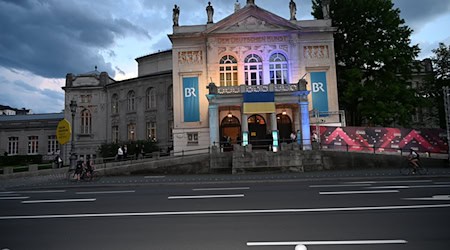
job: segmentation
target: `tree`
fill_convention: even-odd
[[[392,0],[372,0],[368,1],[354,0],[330,0],[330,16],[334,27],[338,28],[335,34],[335,47],[337,71],[338,89],[340,108],[346,110],[346,115],[349,119],[348,124],[359,127],[363,123],[373,125],[390,126],[395,125],[408,126],[411,119],[411,115],[419,101],[408,81],[411,76],[411,69],[415,59],[420,50],[418,45],[410,46],[411,29],[404,24],[404,20],[399,17],[400,9],[394,9]],[[321,5],[321,0],[313,0],[313,16],[319,19],[323,17]]]
[[[446,46],[444,43],[440,43],[438,48],[431,50],[435,55],[431,58],[433,65],[434,76],[427,90],[428,91],[427,96],[431,97],[432,106],[437,107],[438,109],[440,124],[440,128],[446,128],[446,124],[443,94],[443,87],[450,86],[450,45]]]

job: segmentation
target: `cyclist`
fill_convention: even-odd
[[[80,178],[82,174],[83,170],[85,163],[84,165],[83,157],[80,157],[76,164],[75,173],[75,174],[77,181],[80,181]]]
[[[88,178],[91,179],[92,179],[93,174],[94,170],[94,165],[92,160],[91,160],[89,155],[88,154],[86,161],[86,173]]]
[[[416,151],[411,148],[410,149],[410,155],[409,153],[408,158],[409,162],[413,168],[413,172],[411,173],[415,174],[417,169],[419,168],[419,155]]]

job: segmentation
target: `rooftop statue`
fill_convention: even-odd
[[[207,17],[208,18],[207,23],[213,23],[213,19],[214,9],[211,5],[211,2],[208,2],[208,6],[206,7]]]
[[[241,7],[239,1],[240,0],[236,0],[236,2],[234,6],[234,11],[237,12]]]
[[[179,6],[175,5],[174,4],[173,13],[173,26],[179,26],[178,19],[179,21],[179,15],[180,11]]]
[[[255,0],[247,0],[247,5],[255,5]]]
[[[296,20],[296,12],[297,10],[295,2],[292,0],[291,0],[289,4],[290,12],[290,20]]]
[[[321,0],[322,9],[323,15],[323,19],[330,19],[330,0]]]

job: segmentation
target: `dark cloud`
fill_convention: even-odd
[[[0,66],[29,71],[37,75],[50,78],[63,78],[67,72],[84,73],[94,65],[114,76],[115,73],[110,63],[106,62],[100,52],[113,46],[118,38],[130,36],[142,37],[146,39],[151,38],[145,29],[124,19],[114,17],[106,11],[99,12],[100,5],[92,6],[82,1],[62,1],[52,0],[24,1],[0,0],[0,28],[2,35],[0,42]]]
[[[417,31],[424,25],[428,22],[433,20],[440,16],[449,12],[450,10],[450,1],[446,0],[426,0],[428,1],[420,0],[394,0],[394,6],[401,10],[401,17],[406,20],[408,26],[412,28]]]

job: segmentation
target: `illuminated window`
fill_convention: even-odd
[[[38,152],[38,136],[29,136],[28,139],[28,154],[37,154]]]
[[[129,91],[127,97],[127,111],[135,111],[135,92],[133,91]]]
[[[237,86],[238,84],[238,78],[237,61],[234,57],[230,55],[225,55],[227,56],[222,57],[220,61],[219,69],[220,73],[220,86]]]
[[[47,153],[52,153],[56,152],[59,148],[59,143],[57,141],[56,135],[50,135],[52,136],[48,136],[48,148]]]
[[[255,54],[250,54],[245,58],[244,63],[245,84],[248,85],[261,85],[262,83],[263,78],[262,73],[262,62],[261,57]]]
[[[146,92],[146,108],[148,109],[152,109],[156,108],[156,92],[155,88],[148,88]]]
[[[279,53],[276,53],[271,56],[269,60],[270,76],[270,82],[274,84],[287,84],[288,78],[288,72],[287,61],[285,56]]]
[[[111,104],[111,110],[113,114],[117,114],[119,111],[119,99],[117,94],[113,94]]]
[[[156,122],[148,122],[146,123],[147,131],[147,136],[148,140],[151,140],[156,139]]]
[[[92,125],[92,119],[91,114],[89,110],[86,109],[81,112],[81,127],[80,134],[89,134],[91,133]]]
[[[17,155],[18,153],[18,146],[19,138],[17,137],[9,137],[8,150],[8,155]]]

